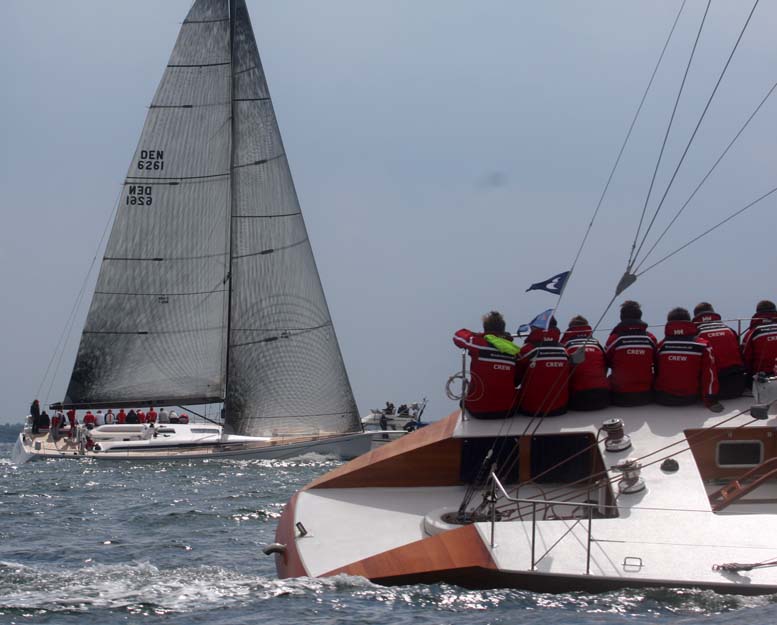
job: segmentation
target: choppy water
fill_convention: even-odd
[[[598,595],[579,593],[548,595],[508,590],[470,591],[447,585],[383,588],[359,578],[277,580],[272,559],[261,554],[261,547],[273,539],[275,524],[284,503],[296,489],[339,463],[317,455],[289,461],[213,461],[204,463],[116,464],[70,461],[52,461],[15,467],[7,460],[0,461],[0,623],[63,623],[107,625],[114,623],[214,624],[380,623],[409,624],[626,623],[768,623],[777,621],[777,597],[741,598],[693,590],[622,591]],[[0,445],[0,458],[9,456],[11,445]]]

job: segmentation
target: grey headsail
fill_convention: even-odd
[[[232,292],[226,412],[227,425],[240,434],[269,435],[282,433],[341,432],[360,429],[357,410],[308,238],[244,0],[233,0],[234,142],[233,167]]]
[[[230,28],[228,0],[197,0],[186,18],[146,118],[145,125],[126,178],[64,403],[73,406],[203,403],[221,401],[224,397],[228,295],[227,279],[229,260],[231,109],[230,58]]]

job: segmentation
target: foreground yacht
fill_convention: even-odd
[[[382,584],[449,582],[471,588],[510,587],[541,591],[604,590],[622,587],[689,586],[738,593],[777,593],[777,420],[769,410],[771,399],[745,397],[727,402],[723,412],[716,414],[700,406],[673,408],[654,405],[572,413],[539,421],[523,417],[489,421],[473,419],[459,412],[371,452],[315,480],[290,498],[277,529],[276,542],[265,550],[274,555],[280,577],[358,575]]]

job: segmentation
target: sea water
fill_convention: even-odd
[[[444,584],[385,588],[356,577],[278,580],[273,558],[262,555],[262,547],[273,540],[275,526],[285,502],[296,490],[315,477],[341,464],[336,460],[312,455],[285,461],[236,460],[142,463],[53,460],[18,466],[0,459],[0,623],[112,624],[116,623],[233,625],[259,622],[263,625],[313,623],[461,624],[616,623],[771,623],[777,621],[777,598],[724,596],[707,591],[661,589],[621,591],[602,594],[573,593],[550,595],[510,590],[471,591]],[[9,458],[11,445],[0,445],[0,457]],[[354,519],[353,532],[370,533]]]

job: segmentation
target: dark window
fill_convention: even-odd
[[[763,460],[763,444],[759,441],[726,441],[718,443],[717,454],[717,464],[722,467],[727,466],[755,466],[760,464]]]

